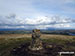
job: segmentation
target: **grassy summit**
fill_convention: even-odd
[[[11,50],[15,47],[17,47],[22,44],[26,42],[30,42],[31,40],[31,34],[11,34],[13,35],[7,34],[3,34],[5,35],[0,35],[0,56],[11,56],[10,53]],[[61,35],[52,35],[46,34],[42,34],[42,36],[41,37],[43,42],[54,44],[59,45],[63,45],[63,49],[66,51],[75,51],[75,36],[71,36]]]

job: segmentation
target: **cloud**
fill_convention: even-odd
[[[33,18],[23,18],[19,17],[14,14],[7,16],[0,16],[0,28],[18,28],[31,29],[36,29],[34,28],[39,29],[47,29],[52,27],[55,28],[75,28],[73,25],[75,25],[75,20],[74,19],[66,18],[68,17],[64,17],[60,16],[62,17],[57,16],[53,16],[49,17],[45,16]]]
[[[40,0],[36,0],[38,1],[34,2],[34,6],[37,11],[38,8],[38,11],[46,14],[60,15],[65,15],[69,17],[75,17],[73,15],[75,14],[74,10],[75,12],[75,0],[42,0],[44,1]]]
[[[43,29],[52,28],[50,27],[57,28],[75,28],[74,24],[75,26],[75,11],[74,13],[75,9],[75,0],[10,0],[4,1],[6,0],[0,0],[0,15],[4,15],[2,16],[0,16],[0,28],[19,28],[32,29],[36,28]],[[53,16],[55,15],[61,15],[59,16]],[[64,16],[69,16],[67,17],[62,17]],[[67,18],[70,17],[72,18]],[[13,14],[10,14],[11,13]],[[11,15],[8,15],[9,14]],[[7,15],[9,16],[6,16]]]
[[[11,13],[15,13],[19,16],[24,17],[35,17],[39,16],[52,15],[64,15],[73,17],[73,15],[75,15],[75,11],[74,13],[75,7],[75,0],[10,0],[4,1],[6,0],[0,0],[0,15],[4,15],[3,16]],[[74,17],[75,17],[75,16],[74,16]]]
[[[33,1],[36,1],[34,0],[10,0],[4,1],[6,0],[0,0],[0,15],[4,15],[3,16],[11,13],[15,13],[19,16],[25,17],[23,16],[28,17],[36,17],[38,14],[38,16],[44,14],[40,12],[34,8]]]

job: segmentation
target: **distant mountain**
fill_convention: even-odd
[[[23,30],[30,31],[34,29],[27,29],[21,28],[17,28],[7,29],[9,28],[5,29],[6,28],[0,28],[0,31],[12,31],[19,30]],[[62,31],[66,30],[71,31],[75,30],[75,29],[69,29],[57,28],[51,28],[53,27],[45,29],[39,29],[42,30],[51,31],[62,30]]]
[[[70,35],[75,36],[75,29],[63,29],[53,28],[50,28],[46,29],[40,29],[41,31],[41,33],[46,34],[57,34],[66,35]],[[0,29],[0,34],[30,34],[32,31],[32,29],[26,29],[22,28],[19,28],[15,29]]]
[[[10,29],[6,29],[2,28],[1,30],[0,28],[0,31],[10,31],[21,30],[32,30],[34,29],[30,29],[18,28],[12,29],[14,28]],[[51,30],[49,31],[59,30],[56,28],[49,28],[47,29],[39,29],[42,30]]]
[[[10,31],[21,30],[28,30],[30,29],[18,28],[16,29],[0,29],[0,31]]]
[[[47,28],[47,30],[53,31],[58,29],[56,28],[54,28],[50,27],[52,28]]]

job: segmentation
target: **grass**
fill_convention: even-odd
[[[28,38],[14,38],[16,39],[12,38],[8,39],[2,38],[0,40],[0,56],[9,56],[9,54],[12,49],[12,48],[17,47],[21,44],[25,43],[26,42],[30,41],[30,39]]]
[[[12,38],[1,38],[0,36],[0,56],[11,56],[10,53],[10,52],[14,47],[18,47],[21,43],[22,44],[26,42],[30,42],[31,40],[30,36],[29,38],[27,37],[15,38],[16,37]],[[75,50],[75,37],[74,39],[75,36],[72,38],[65,39],[64,37],[64,39],[62,38],[57,37],[59,36],[55,37],[57,36],[53,37],[55,36],[52,37],[52,35],[50,39],[49,36],[45,36],[45,38],[42,38],[42,40],[43,42],[55,44],[64,45],[64,49]],[[10,37],[12,37],[11,35]],[[5,37],[6,37],[6,36],[5,35]],[[66,35],[66,37],[67,37],[67,36]],[[71,35],[71,37],[72,37],[72,36]]]
[[[75,51],[75,39],[71,39],[65,40],[67,39],[61,39],[52,38],[48,39],[43,39],[43,42],[49,43],[57,45],[62,45],[64,50],[67,51]]]

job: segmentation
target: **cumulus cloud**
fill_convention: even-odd
[[[22,18],[17,16],[13,14],[14,15],[6,16],[2,17],[4,16],[0,16],[0,28],[18,28],[31,29],[35,29],[33,28],[40,29],[45,29],[53,27],[54,28],[75,28],[74,25],[73,27],[75,20],[74,19],[70,19],[66,17],[53,16],[49,17],[45,16],[33,18]],[[73,25],[72,25],[72,24],[73,24]]]

